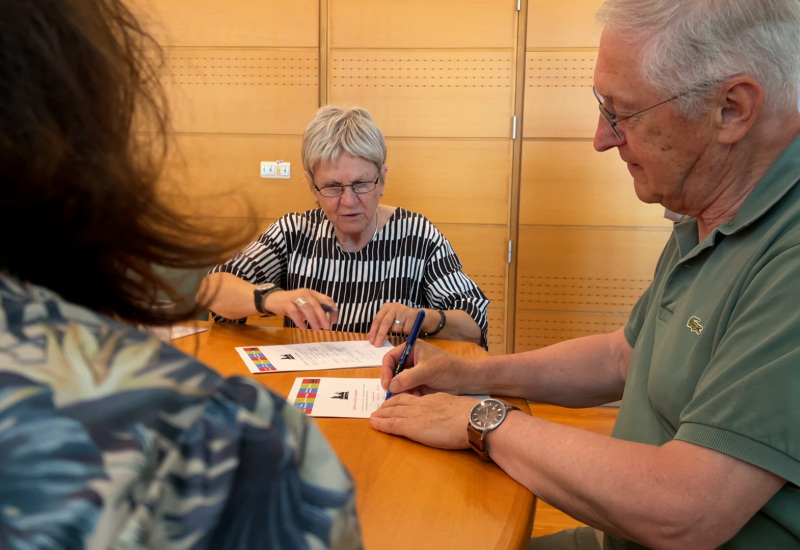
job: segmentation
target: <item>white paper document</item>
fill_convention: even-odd
[[[166,342],[201,332],[207,331],[208,327],[203,327],[179,325],[165,326],[138,325],[139,329]]]
[[[175,340],[183,337],[202,332],[203,332],[209,329],[205,327],[187,326],[174,325],[171,327],[170,338],[171,340]]]
[[[386,391],[381,387],[380,379],[346,378],[324,378],[302,377],[296,379],[289,395],[288,401],[300,409],[307,415],[317,417],[368,418],[372,412],[378,409],[385,399]]]
[[[324,342],[284,345],[273,345],[236,347],[237,351],[249,370],[254,373],[282,372],[380,366],[384,355],[393,347],[387,340],[382,347],[376,347],[367,341]]]

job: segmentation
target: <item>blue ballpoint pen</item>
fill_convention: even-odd
[[[419,310],[412,329],[407,338],[403,352],[395,369],[393,376],[397,376],[404,368],[405,362],[412,349],[420,331],[425,315],[425,310]],[[387,401],[392,396],[391,392],[387,390],[386,397]]]

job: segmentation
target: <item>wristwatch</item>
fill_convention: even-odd
[[[274,315],[275,314],[263,308],[263,303],[266,296],[273,292],[283,290],[283,289],[274,283],[264,283],[256,286],[254,290],[254,301],[256,310],[263,315],[268,316]]]
[[[498,398],[487,398],[476,404],[471,411],[467,428],[469,444],[472,448],[479,456],[482,460],[491,460],[485,441],[487,434],[498,427],[505,419],[508,413],[513,410],[519,410],[519,408]]]

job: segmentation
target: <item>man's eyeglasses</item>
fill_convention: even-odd
[[[356,182],[350,185],[343,185],[337,184],[326,186],[319,188],[312,180],[312,184],[317,191],[323,196],[328,197],[336,197],[342,195],[346,187],[352,188],[353,192],[357,194],[365,194],[372,191],[376,188],[381,175],[379,173],[375,181],[360,182]]]
[[[596,88],[593,86],[593,92],[599,104],[598,107],[601,114],[609,124],[618,139],[623,139],[616,127],[620,123],[641,114],[654,108],[674,100],[698,89],[699,88],[694,88],[653,105],[625,117],[618,119],[616,114],[609,112],[604,106],[605,98],[597,92]]]
[[[721,79],[717,80],[712,80],[699,85],[658,103],[641,110],[628,116],[618,119],[616,114],[609,112],[604,106],[605,99],[596,89],[593,85],[593,92],[599,104],[598,106],[601,114],[609,124],[618,139],[623,139],[616,127],[619,123],[634,117],[654,108],[691,93],[696,92],[704,88],[722,83],[728,79]]]

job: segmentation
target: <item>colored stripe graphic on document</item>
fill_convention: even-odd
[[[259,347],[245,347],[244,350],[248,357],[259,371],[264,372],[277,370],[276,368],[262,352]]]
[[[294,401],[294,405],[302,410],[306,415],[310,415],[312,411],[318,391],[320,380],[318,379],[303,379],[301,383],[300,388]]]

